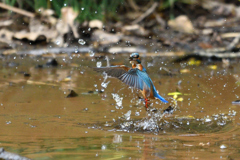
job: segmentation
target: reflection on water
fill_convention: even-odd
[[[0,67],[0,123],[1,127],[0,138],[0,146],[11,152],[34,159],[236,159],[240,157],[239,148],[239,106],[230,102],[239,100],[240,93],[239,88],[239,76],[240,72],[238,63],[232,65],[232,69],[221,68],[221,63],[217,64],[217,69],[207,65],[191,66],[186,63],[174,64],[171,59],[166,59],[146,57],[141,60],[147,68],[148,72],[154,83],[156,88],[170,103],[165,104],[157,100],[151,100],[151,107],[152,111],[146,112],[143,102],[139,99],[136,91],[115,79],[105,77],[93,71],[92,67],[99,65],[106,66],[107,62],[103,59],[97,59],[82,56],[60,57],[56,60],[61,64],[57,67],[49,67],[37,68],[37,64],[43,64],[47,62],[45,58],[9,57],[2,59]],[[119,56],[109,57],[111,64],[128,64],[126,55]],[[80,96],[72,98],[65,98],[72,89]],[[162,113],[170,106],[174,107],[172,114]],[[170,77],[166,70],[162,70],[163,67],[171,71]],[[30,73],[30,77],[24,77],[24,73]],[[176,91],[181,94],[175,95]]]

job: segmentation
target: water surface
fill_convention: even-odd
[[[98,65],[107,66],[104,58],[95,58],[82,55],[61,56],[56,59],[61,64],[57,67],[49,67],[37,68],[36,65],[47,63],[47,58],[37,57],[14,56],[4,57],[0,62],[0,146],[5,148],[5,150],[16,153],[29,158],[38,160],[47,159],[232,159],[240,158],[239,105],[233,105],[232,101],[239,100],[240,92],[239,87],[240,75],[239,64],[233,61],[230,68],[223,68],[221,62],[214,62],[218,69],[208,67],[214,63],[204,62],[199,66],[190,65],[186,62],[173,63],[174,58],[144,57],[142,61],[161,96],[171,102],[166,105],[158,100],[151,100],[151,108],[156,108],[157,112],[146,112],[143,102],[139,101],[136,90],[128,87],[117,79],[109,78],[104,81],[104,76],[91,70]],[[128,65],[128,55],[109,56],[111,65],[123,64]],[[175,108],[173,114],[163,116],[161,113],[170,105]],[[183,94],[177,97],[184,100],[176,102],[171,95],[167,94],[177,91]],[[80,96],[72,98],[65,98],[71,89]],[[172,75],[167,74],[163,67],[173,71]],[[31,77],[24,77],[23,72],[30,73]],[[119,96],[118,100],[112,96]],[[70,80],[64,78],[71,76]]]

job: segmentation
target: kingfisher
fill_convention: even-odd
[[[148,107],[149,98],[153,99],[156,98],[160,100],[165,103],[169,102],[166,100],[158,94],[156,89],[151,79],[148,75],[146,69],[142,66],[139,54],[137,53],[132,53],[129,58],[129,60],[132,66],[132,68],[122,65],[106,67],[100,67],[94,68],[95,71],[108,74],[106,75],[108,76],[117,78],[120,80],[124,83],[136,89],[140,90],[144,98],[146,110]]]

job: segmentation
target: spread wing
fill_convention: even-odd
[[[140,79],[144,82],[146,88],[144,89],[150,89],[152,86],[153,85],[151,80],[147,73],[144,71],[137,70],[137,74]]]
[[[142,78],[140,78],[137,72],[141,71],[139,69],[135,68],[136,69],[131,69],[125,66],[114,66],[110,67],[104,67],[94,68],[94,70],[98,72],[105,73],[109,76],[117,78],[123,82],[124,83],[134,88],[142,90],[147,86]]]
[[[119,79],[126,84],[134,88],[138,89],[143,90],[144,82],[141,78],[140,79],[137,73],[139,70],[135,68],[136,69],[131,69],[127,72],[118,77],[118,79]]]
[[[108,76],[117,78],[130,70],[131,69],[123,65],[119,66],[115,66],[107,67],[103,67],[93,68],[93,70],[101,73],[106,73]]]

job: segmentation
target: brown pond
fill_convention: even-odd
[[[172,64],[173,58],[147,57],[141,59],[160,94],[171,103],[165,104],[157,100],[151,100],[152,108],[157,108],[156,112],[146,112],[143,102],[139,101],[136,90],[131,89],[117,79],[109,78],[104,81],[103,75],[94,72],[91,67],[96,67],[97,62],[102,62],[102,66],[106,66],[106,61],[102,59],[96,59],[82,55],[80,56],[75,55],[56,58],[60,65],[56,67],[35,68],[36,64],[45,64],[48,59],[39,57],[28,57],[12,56],[3,58],[0,63],[0,147],[4,147],[8,151],[36,160],[49,159],[212,159],[240,159],[240,122],[239,117],[240,106],[231,103],[240,99],[240,65],[233,61],[231,68],[224,69],[221,62],[215,62],[216,66],[209,67],[207,63],[196,66],[191,66],[184,62]],[[128,55],[110,56],[111,65],[122,64],[128,65]],[[175,108],[172,114],[162,115],[163,110],[171,106]],[[68,94],[70,89],[74,90],[79,96],[71,98],[65,98]],[[167,94],[177,91],[181,93],[176,99],[184,101],[177,101],[173,99],[173,95]],[[170,76],[163,70],[163,66],[177,73]],[[24,77],[23,72],[31,73],[31,77]],[[72,79],[64,79],[70,75]]]

